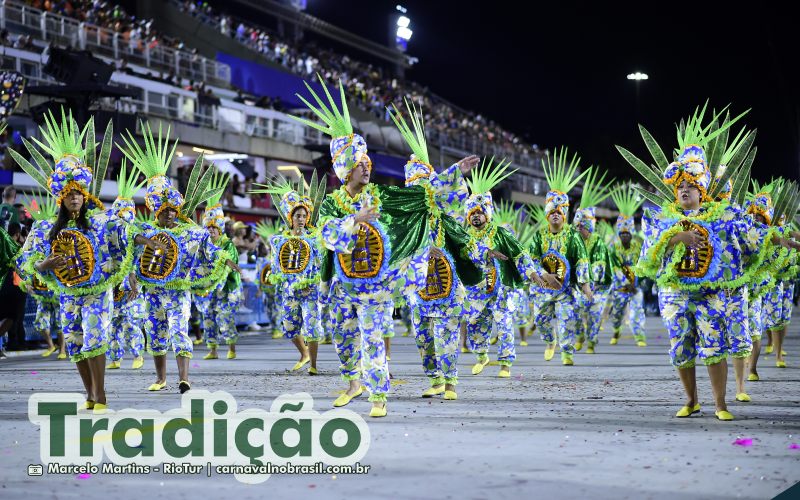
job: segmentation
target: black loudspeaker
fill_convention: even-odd
[[[88,51],[74,51],[50,46],[48,61],[42,71],[67,85],[77,85],[91,83],[103,85],[108,83],[114,70],[114,66],[95,57]]]

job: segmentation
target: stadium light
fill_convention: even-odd
[[[630,80],[640,81],[642,80],[646,80],[650,77],[647,74],[643,73],[636,71],[638,72],[632,73],[627,75],[627,79]]]
[[[396,32],[396,36],[400,39],[405,41],[409,41],[413,33],[413,31],[407,27],[403,27],[399,26]]]
[[[408,27],[410,23],[410,19],[408,17],[404,16],[400,16],[397,21],[397,26],[400,27],[406,28]]]

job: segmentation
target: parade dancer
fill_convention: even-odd
[[[189,178],[186,197],[174,188],[166,174],[177,146],[177,140],[170,148],[169,128],[164,138],[159,126],[158,138],[154,137],[149,124],[142,123],[144,149],[140,146],[131,132],[123,136],[124,146],[119,146],[123,153],[148,178],[144,204],[153,213],[154,223],[140,223],[139,228],[147,237],[161,243],[162,249],[153,250],[148,248],[138,253],[135,267],[138,279],[142,283],[147,316],[143,326],[149,337],[149,348],[154,360],[157,380],[147,388],[150,392],[166,389],[166,354],[171,345],[175,355],[179,378],[178,388],[182,394],[189,390],[189,361],[193,354],[193,343],[188,334],[191,301],[190,290],[203,294],[215,288],[228,274],[228,268],[241,272],[231,254],[214,245],[209,233],[191,220],[198,205],[214,195],[214,190],[208,188],[213,172],[211,167],[201,174],[203,159],[201,155],[197,158]]]
[[[274,250],[271,246],[271,238],[280,231],[279,227],[272,220],[258,222],[255,229],[256,233],[264,243],[267,249],[267,256],[257,258],[258,282],[260,291],[262,295],[262,301],[266,318],[272,332],[272,338],[281,338],[282,334],[279,322],[280,320],[280,306],[279,299],[276,295],[276,289],[274,284],[270,280],[272,273],[272,261]]]
[[[319,343],[323,337],[319,303],[320,263],[320,252],[316,224],[322,200],[325,194],[326,175],[318,182],[315,170],[307,193],[305,189],[305,180],[301,179],[297,190],[285,179],[268,185],[258,185],[250,192],[271,194],[287,229],[272,236],[269,243],[273,251],[270,282],[276,285],[276,299],[280,302],[282,309],[279,319],[284,337],[292,342],[299,352],[300,358],[290,370],[295,372],[310,363],[308,375],[318,375],[316,363]]]
[[[60,123],[50,114],[45,117],[45,126],[41,128],[43,141],[34,140],[54,161],[53,167],[26,139],[22,141],[36,163],[35,167],[12,149],[7,150],[23,170],[55,198],[59,209],[55,221],[41,220],[34,224],[16,263],[25,279],[36,277],[59,296],[60,319],[68,354],[77,367],[86,392],[85,409],[93,409],[95,413],[104,413],[107,407],[104,381],[106,356],[113,304],[113,289],[131,274],[134,252],[133,243],[148,244],[151,250],[161,246],[135,233],[132,226],[105,210],[97,197],[104,178],[112,142],[113,132],[111,122],[106,129],[99,157],[95,148],[94,122],[91,118],[82,131],[72,117],[63,110]],[[137,287],[135,279],[128,279],[129,295],[135,296]]]
[[[334,406],[344,406],[363,392],[362,383],[368,388],[372,405],[370,416],[381,417],[387,415],[386,398],[389,388],[389,374],[382,335],[388,309],[393,308],[392,297],[400,278],[412,289],[424,286],[427,273],[429,226],[437,220],[435,202],[423,186],[400,188],[369,183],[372,165],[364,138],[353,132],[343,88],[340,83],[341,112],[320,77],[320,82],[327,98],[327,105],[307,86],[319,108],[300,97],[324,125],[301,118],[297,120],[332,137],[330,148],[334,171],[342,183],[341,187],[326,197],[320,210],[320,233],[325,249],[322,256],[322,282],[330,281],[331,320],[335,328],[334,341],[340,360],[342,378],[350,383],[347,391],[334,402]],[[444,215],[439,215],[446,230],[456,226],[456,222]],[[468,171],[471,165],[463,163],[459,167]]]
[[[220,343],[224,342],[228,347],[226,359],[236,359],[236,345],[238,338],[235,316],[242,298],[242,290],[241,275],[237,270],[229,269],[226,277],[215,286],[207,295],[207,300],[200,300],[205,303],[202,318],[203,331],[209,351],[203,360],[218,359],[217,349]],[[221,205],[220,200],[228,184],[229,178],[226,174],[215,174],[208,187],[216,193],[209,197],[202,218],[202,225],[209,233],[212,243],[229,255],[229,259],[233,262],[239,262],[239,254],[237,248],[225,233],[225,227],[227,220]]]
[[[48,287],[34,276],[30,276],[28,280],[22,282],[20,286],[26,293],[33,297],[37,304],[37,309],[33,324],[34,331],[46,340],[48,348],[41,357],[48,357],[59,349],[58,359],[67,359],[66,348],[60,324],[58,307],[59,299]],[[56,220],[58,209],[53,199],[49,197],[46,201],[40,203],[35,199],[24,206],[34,221],[47,221],[51,223]],[[53,343],[52,334],[56,334],[58,346]]]
[[[610,253],[613,266],[613,281],[609,298],[611,305],[609,313],[613,331],[610,344],[614,346],[618,343],[626,309],[628,310],[629,321],[637,346],[646,347],[645,317],[642,291],[639,287],[635,269],[640,256],[642,245],[638,238],[634,238],[635,230],[635,213],[644,201],[631,185],[623,184],[614,189],[611,196],[619,212],[615,226],[616,237],[610,247]]]
[[[458,399],[455,387],[458,382],[458,342],[461,316],[467,312],[466,292],[462,283],[462,276],[469,282],[478,282],[481,272],[477,266],[461,259],[460,250],[468,245],[468,237],[462,230],[455,230],[446,235],[440,228],[441,220],[429,227],[429,251],[425,285],[408,297],[411,319],[411,326],[430,387],[421,394],[424,399],[441,394],[446,401]],[[396,107],[390,116],[413,153],[405,166],[406,186],[422,186],[434,194],[437,209],[443,213],[450,215],[457,211],[468,195],[468,189],[457,163],[437,174],[429,160],[421,111],[406,102],[406,108],[413,126],[413,132]]]
[[[469,224],[468,231],[470,239],[467,251],[472,261],[481,266],[486,279],[475,286],[467,286],[468,300],[471,308],[467,322],[467,340],[469,348],[477,357],[477,362],[472,368],[472,375],[480,374],[489,362],[488,349],[490,335],[493,327],[497,329],[498,344],[497,359],[500,368],[497,377],[509,379],[511,367],[516,357],[516,350],[514,342],[514,315],[516,303],[509,300],[509,293],[511,289],[524,287],[526,279],[538,279],[533,263],[524,249],[508,230],[498,225],[494,218],[494,206],[491,189],[515,172],[508,170],[510,164],[504,160],[494,165],[493,160],[484,160],[467,181],[471,193],[465,204],[466,218]]]
[[[114,308],[111,323],[111,330],[109,334],[109,348],[106,354],[108,359],[107,369],[119,369],[121,360],[124,354],[124,347],[126,343],[133,357],[132,369],[141,369],[144,363],[143,353],[144,347],[144,336],[141,328],[145,313],[144,300],[140,293],[133,297],[124,292],[127,287],[123,284],[116,287],[114,291]],[[118,183],[118,196],[111,208],[112,214],[130,224],[135,224],[135,205],[133,201],[133,195],[144,186],[136,183],[139,173],[133,168],[128,176],[126,163],[123,157]]]
[[[589,301],[583,294],[576,295],[576,307],[578,318],[576,340],[574,347],[576,351],[580,351],[584,342],[588,339],[587,354],[593,354],[597,345],[601,320],[613,274],[609,249],[602,237],[596,231],[596,207],[612,194],[610,183],[604,183],[606,172],[599,176],[599,167],[591,166],[585,178],[579,206],[573,218],[573,226],[581,236],[585,245],[592,278],[590,285],[593,292],[593,300]]]
[[[702,125],[705,106],[679,127],[676,160],[668,164],[664,153],[647,131],[639,126],[655,164],[652,168],[623,148],[617,147],[624,158],[657,189],[655,194],[641,189],[641,194],[662,208],[656,216],[646,211],[643,220],[648,233],[636,272],[657,281],[662,318],[670,334],[670,359],[677,369],[688,401],[677,413],[676,417],[687,417],[700,411],[695,374],[695,358],[700,358],[707,367],[716,405],[715,414],[719,420],[733,420],[726,403],[727,357],[746,358],[751,354],[752,346],[744,310],[731,311],[728,306],[729,293],[752,281],[765,257],[783,239],[771,232],[764,240],[749,219],[734,205],[712,201],[721,185],[711,189],[713,174],[707,165],[706,150],[716,151],[714,140],[742,116],[726,121],[719,127],[712,126],[725,110],[713,117],[710,124]],[[735,179],[745,156],[738,156],[728,167],[727,176]],[[743,327],[734,331],[726,328],[730,321],[735,321]],[[729,314],[736,314],[735,318],[725,318]]]
[[[547,226],[534,233],[530,247],[530,254],[536,266],[541,268],[541,281],[534,289],[536,308],[535,323],[545,344],[544,359],[550,361],[555,353],[556,341],[560,345],[562,364],[569,366],[574,364],[573,356],[575,351],[574,343],[579,321],[576,304],[582,293],[590,303],[595,300],[590,286],[591,273],[586,249],[581,235],[566,222],[569,203],[568,193],[586,173],[575,176],[580,160],[575,154],[569,162],[566,148],[554,151],[553,159],[542,162],[549,189],[546,198],[545,210]]]

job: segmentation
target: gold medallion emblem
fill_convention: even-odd
[[[89,280],[94,272],[95,264],[95,255],[90,241],[85,235],[75,230],[65,229],[60,231],[51,247],[53,255],[64,257],[67,262],[65,266],[54,270],[57,279],[67,287],[79,285]]]
[[[349,254],[337,253],[337,257],[341,268],[345,276],[349,278],[371,278],[377,276],[382,266],[385,256],[383,240],[378,230],[372,225],[368,223],[360,223],[357,235],[357,240],[353,251]]]
[[[296,238],[289,238],[281,246],[278,256],[282,274],[294,274],[302,272],[309,264],[311,253],[310,245],[304,239]]]
[[[702,236],[703,240],[699,246],[686,248],[686,252],[681,261],[677,263],[677,272],[679,277],[704,277],[709,269],[714,253],[713,248],[709,239],[709,231],[700,225],[684,220],[679,223],[685,231],[694,231],[698,233]]]
[[[450,295],[453,285],[453,271],[448,260],[444,257],[440,257],[436,258],[429,256],[426,283],[426,287],[418,292],[420,298],[427,301],[445,298]]]
[[[140,263],[140,273],[145,277],[150,279],[159,280],[167,278],[173,271],[178,261],[178,246],[175,240],[166,232],[157,232],[151,239],[160,243],[166,248],[162,249],[154,249],[149,246],[145,246]]]
[[[542,260],[542,265],[545,271],[550,274],[555,274],[563,286],[567,267],[563,260],[555,254],[551,253],[544,256]],[[562,287],[553,287],[545,284],[545,288],[555,290],[560,290]]]

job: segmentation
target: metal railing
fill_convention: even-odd
[[[203,81],[213,85],[230,86],[230,66],[187,51],[150,43],[138,38],[130,38],[130,32],[126,35],[111,30],[63,16],[36,9],[15,0],[1,0],[0,5],[0,29],[27,34],[38,39],[82,50],[89,50],[98,55],[104,55],[119,61],[124,57],[131,63],[162,71],[171,72],[192,80]]]

